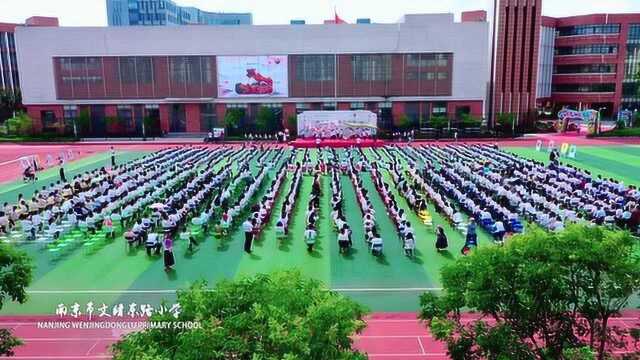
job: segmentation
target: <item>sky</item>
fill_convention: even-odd
[[[460,11],[483,9],[488,10],[493,0],[176,0],[178,4],[198,7],[204,10],[227,12],[253,12],[254,24],[288,24],[291,19],[302,19],[310,23],[321,23],[325,19],[333,18],[334,6],[341,18],[352,24],[358,18],[371,18],[373,22],[386,23],[398,22],[402,15],[410,13],[425,13],[454,12],[458,18]],[[58,17],[62,26],[106,26],[106,0],[0,0],[0,22],[22,23],[27,18],[34,15]],[[640,0],[543,0],[543,15],[552,16],[567,16],[594,13],[606,13],[640,12]]]

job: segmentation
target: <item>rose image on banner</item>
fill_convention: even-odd
[[[287,56],[218,56],[217,61],[218,91],[218,98],[251,97],[288,97],[288,62]]]

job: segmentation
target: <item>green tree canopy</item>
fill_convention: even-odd
[[[129,334],[113,347],[115,359],[142,359],[146,357],[156,359],[356,359],[364,359],[364,356],[351,348],[352,342],[350,336],[364,328],[362,317],[366,314],[361,306],[342,295],[329,291],[318,281],[304,278],[298,271],[289,271],[265,275],[261,275],[236,281],[223,281],[212,290],[208,290],[205,282],[197,283],[187,290],[178,292],[178,300],[182,310],[177,320],[170,315],[154,315],[150,321],[199,321],[202,328],[190,330],[150,330]]]
[[[5,301],[12,301],[20,303],[24,303],[27,299],[26,288],[32,280],[32,273],[33,269],[31,259],[23,252],[10,245],[0,243],[0,308],[1,310]],[[13,355],[12,348],[22,343],[19,340],[11,335],[9,331],[5,329],[0,329],[0,356],[5,355],[9,356]]]
[[[274,132],[277,127],[277,120],[274,111],[270,108],[263,106],[258,110],[256,117],[256,130],[261,133],[270,133]]]
[[[227,109],[224,120],[224,124],[228,134],[230,135],[235,133],[240,123],[240,122],[244,115],[244,109],[239,109],[234,108],[230,109]]]
[[[448,126],[449,122],[448,118],[446,116],[436,115],[437,116],[432,116],[430,120],[430,123],[433,128],[440,129],[444,128]]]
[[[442,273],[443,292],[439,294],[427,293],[421,297],[421,318],[426,321],[437,339],[446,341],[452,359],[566,359],[569,354],[584,353],[584,347],[593,350],[599,359],[604,359],[608,352],[621,347],[621,339],[629,330],[609,327],[609,320],[627,306],[630,296],[640,290],[640,262],[635,241],[629,233],[594,227],[574,225],[558,235],[535,228],[522,235],[515,236],[503,247],[486,247],[443,268]],[[462,312],[469,310],[480,313],[481,319],[470,322],[462,322]]]

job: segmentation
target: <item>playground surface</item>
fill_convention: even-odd
[[[449,237],[450,251],[438,254],[434,248],[435,237],[432,229],[422,225],[414,213],[408,214],[417,234],[417,257],[412,259],[405,257],[394,226],[386,215],[379,218],[380,234],[385,241],[385,258],[377,258],[368,254],[364,242],[354,241],[354,249],[349,256],[340,256],[330,218],[330,178],[326,175],[322,182],[317,252],[308,255],[303,240],[305,209],[301,205],[294,209],[289,240],[281,244],[275,241],[274,217],[255,245],[253,254],[249,255],[242,251],[243,230],[237,228],[229,234],[223,247],[215,238],[207,238],[195,253],[188,252],[183,241],[175,245],[176,271],[171,273],[164,272],[161,257],[148,257],[143,250],[128,250],[122,237],[91,254],[79,250],[55,261],[36,244],[17,244],[34,259],[35,270],[27,303],[22,305],[7,303],[0,312],[0,325],[14,328],[18,336],[26,339],[26,345],[18,349],[17,359],[37,359],[108,358],[107,347],[121,336],[122,332],[111,330],[94,331],[44,330],[35,328],[38,320],[56,319],[55,310],[59,304],[125,304],[136,303],[157,306],[164,300],[170,303],[175,302],[175,290],[187,287],[196,280],[205,279],[211,286],[222,279],[230,279],[283,269],[297,268],[305,275],[321,280],[329,287],[365,304],[373,313],[366,331],[356,338],[357,347],[369,353],[371,359],[447,359],[445,345],[435,342],[416,318],[419,297],[424,291],[440,289],[439,269],[459,257],[465,239],[430,206],[434,225],[443,225]],[[616,141],[596,142],[580,138],[567,141],[578,145],[577,157],[568,162],[597,174],[622,180],[627,184],[640,184],[640,146]],[[0,162],[11,161],[26,154],[46,157],[48,153],[71,150],[78,153],[65,166],[67,177],[110,164],[109,145],[58,145],[36,146],[0,145]],[[27,185],[13,173],[0,172],[0,201],[14,202],[19,192],[28,197],[36,190],[58,179],[58,170],[55,166],[40,173],[37,183]],[[342,180],[346,216],[353,229],[355,239],[362,239],[362,218],[353,186],[344,175]],[[131,161],[168,145],[160,143],[115,145],[117,162]],[[548,161],[548,153],[535,151],[535,139],[499,144],[505,149],[521,156],[542,161]],[[362,173],[363,185],[373,195],[372,202],[377,214],[385,214],[384,205],[369,174]],[[303,205],[311,192],[312,177],[304,176],[300,186],[299,200]],[[488,246],[491,242],[489,234],[479,233],[479,246]],[[637,321],[639,314],[632,313],[619,321]],[[312,162],[318,157],[318,150],[312,149],[310,153]],[[395,192],[401,206],[407,207],[406,201]],[[562,136],[553,139],[557,145],[566,141]],[[275,206],[276,213],[283,204],[280,198]],[[289,178],[283,185],[288,188]]]

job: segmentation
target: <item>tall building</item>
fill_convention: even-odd
[[[51,29],[19,28],[17,32],[19,66],[24,70],[22,76],[23,101],[38,130],[58,129],[82,112],[89,112],[91,119],[91,133],[98,136],[113,132],[136,133],[145,117],[156,123],[155,130],[165,132],[201,132],[222,124],[227,111],[240,109],[244,115],[240,125],[251,132],[260,107],[270,107],[282,121],[305,110],[334,110],[365,109],[377,113],[380,127],[387,130],[403,116],[425,124],[434,116],[445,116],[455,120],[465,114],[482,117],[489,73],[489,26],[484,13],[476,13],[470,21],[454,22],[454,14],[428,14],[406,15],[400,23],[291,25],[143,27],[75,27]],[[106,118],[115,117],[121,120],[117,131]]]
[[[58,19],[49,17],[38,17],[40,16],[27,19],[24,24],[0,23],[0,89],[15,91],[20,89],[20,78],[18,70],[18,64],[16,48],[16,43],[14,33],[17,26],[58,26]]]
[[[500,113],[515,113],[518,126],[529,127],[534,121],[536,117],[536,97],[538,70],[538,64],[541,23],[541,0],[495,0],[495,7],[493,37],[493,47],[491,77],[491,84],[488,98],[489,102],[488,117],[490,125],[495,124],[496,115]]]
[[[204,11],[194,7],[181,7],[171,0],[106,0],[108,23],[109,26],[149,26],[154,25],[158,26],[177,25],[252,25],[252,13],[217,13]]]
[[[634,14],[597,14],[560,18],[543,17],[542,23],[543,39],[540,45],[541,53],[545,53],[545,67],[540,70],[545,82],[538,85],[538,104],[549,113],[554,115],[565,106],[576,110],[585,109],[600,110],[603,116],[607,118],[613,117],[621,110],[640,110],[640,84],[634,76],[640,71],[640,13]]]

